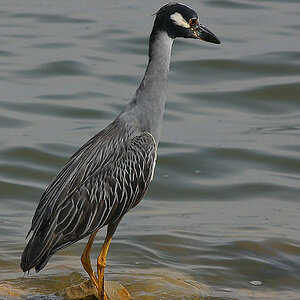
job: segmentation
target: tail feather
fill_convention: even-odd
[[[35,268],[36,272],[40,271],[46,265],[50,258],[54,253],[53,249],[57,243],[60,236],[53,232],[53,227],[51,227],[51,220],[48,215],[43,214],[44,218],[40,222],[37,227],[33,229],[31,228],[28,234],[33,230],[33,234],[30,239],[22,254],[20,267],[24,272],[28,271],[32,268]]]
[[[20,267],[24,272],[28,271],[33,268],[35,268],[35,271],[38,272],[44,268],[50,259],[57,251],[65,248],[81,239],[91,233],[89,232],[83,236],[76,236],[76,238],[72,238],[71,240],[60,234],[52,234],[50,239],[48,240],[43,239],[44,235],[39,231],[34,235],[32,236],[24,250],[21,258],[21,262]]]
[[[35,238],[35,239],[31,238],[24,250],[21,258],[21,262],[20,266],[21,268],[24,272],[28,271],[34,267],[37,272],[39,271],[44,267],[49,260],[51,256],[52,255],[49,255],[43,251],[44,245],[40,244],[39,242],[39,238]]]

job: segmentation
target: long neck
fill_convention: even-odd
[[[134,96],[133,100],[129,105],[132,109],[136,118],[140,121],[142,131],[147,131],[151,133],[158,143],[161,129],[166,95],[167,83],[167,79],[170,63],[171,51],[173,40],[168,36],[166,32],[156,32],[154,28],[150,36],[149,47],[149,61],[142,81]]]

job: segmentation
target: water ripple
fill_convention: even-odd
[[[39,79],[56,76],[88,76],[92,74],[87,65],[76,61],[56,61],[54,62],[42,64],[35,68],[24,70],[13,71],[12,73],[20,77]]]
[[[41,43],[32,45],[30,46],[34,48],[45,49],[54,49],[65,48],[69,48],[74,47],[74,44],[70,43],[60,42],[54,42],[52,43]]]
[[[217,7],[228,9],[235,9],[254,10],[252,9],[258,10],[264,8],[264,7],[260,5],[247,3],[243,3],[239,1],[219,0],[212,0],[208,1],[205,1],[208,6]]]
[[[0,58],[1,56],[8,57],[13,57],[17,56],[17,54],[10,51],[8,51],[0,50]]]
[[[25,120],[22,120],[14,118],[4,116],[0,115],[0,128],[24,128],[31,125],[33,123]]]
[[[11,164],[20,164],[23,166],[29,166],[33,168],[45,168],[47,165],[47,169],[52,171],[56,169],[65,162],[66,157],[59,152],[52,153],[52,151],[50,152],[48,147],[41,145],[38,149],[35,147],[15,147],[1,150],[1,158],[0,162],[8,162]],[[65,147],[60,146],[60,149],[65,149]]]
[[[200,92],[194,93],[183,93],[182,96],[193,99],[197,101],[205,102],[208,106],[224,107],[224,105],[228,106],[230,104],[231,108],[236,108],[250,113],[269,114],[281,114],[285,113],[287,114],[299,109],[298,95],[300,92],[300,86],[298,82],[290,83],[274,84],[235,91]]]
[[[82,91],[74,94],[53,94],[41,95],[34,97],[38,99],[53,100],[67,100],[65,101],[72,100],[77,100],[88,99],[97,98],[95,99],[102,98],[107,98],[110,96],[104,93],[88,91]]]
[[[235,59],[225,59],[211,60],[200,60],[178,61],[172,64],[175,69],[175,71],[180,70],[180,72],[184,74],[186,81],[192,81],[196,78],[201,78],[202,74],[216,73],[213,79],[216,81],[223,80],[241,79],[241,75],[243,75],[243,80],[251,78],[256,78],[269,76],[273,77],[278,76],[282,77],[283,73],[285,76],[300,75],[300,65],[295,63],[295,61],[297,54],[293,53],[279,53],[269,53],[255,57]],[[217,68],[218,72],[214,73]]]
[[[56,24],[71,23],[93,23],[94,21],[89,19],[79,18],[69,17],[62,15],[57,14],[29,13],[18,13],[16,14],[12,14],[11,13],[10,18],[15,19],[21,18],[22,19],[32,19],[36,21],[38,23],[52,23]]]
[[[4,108],[8,110],[13,111],[20,112],[28,114],[39,114],[52,116],[60,118],[83,119],[97,119],[106,118],[107,114],[100,110],[84,108],[79,108],[63,105],[43,103],[20,103],[6,102],[2,101],[4,102],[0,102],[0,107]]]

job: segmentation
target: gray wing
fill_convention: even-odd
[[[153,136],[147,132],[133,138],[129,147],[125,154],[119,160],[109,163],[105,168],[97,170],[77,189],[67,198],[64,204],[64,208],[60,209],[56,218],[55,233],[70,236],[81,238],[110,223],[116,222],[127,212],[141,200],[148,187],[153,175],[156,157],[156,145]]]
[[[31,231],[35,232],[48,217],[57,209],[69,194],[70,194],[75,190],[92,174],[98,169],[104,167],[112,161],[118,160],[124,153],[128,147],[131,140],[132,130],[123,126],[119,122],[115,121],[106,128],[92,138],[85,144],[72,156],[69,159],[57,175],[52,181],[43,194],[33,217],[31,227],[26,237],[30,234]]]
[[[23,265],[25,269],[29,269],[35,266],[37,271],[44,267],[50,257],[58,250],[64,248],[107,224],[119,221],[126,212],[139,203],[146,191],[152,178],[154,170],[156,157],[156,144],[152,135],[148,133],[142,133],[141,135],[134,137],[126,151],[116,160],[110,162],[103,167],[99,167],[76,188],[72,190],[64,200],[52,211],[51,215],[44,218],[38,230],[35,230],[32,237],[27,246],[31,251],[24,250],[22,258]]]

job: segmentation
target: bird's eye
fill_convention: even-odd
[[[191,18],[189,21],[189,25],[192,27],[198,24],[198,19],[196,18]]]

